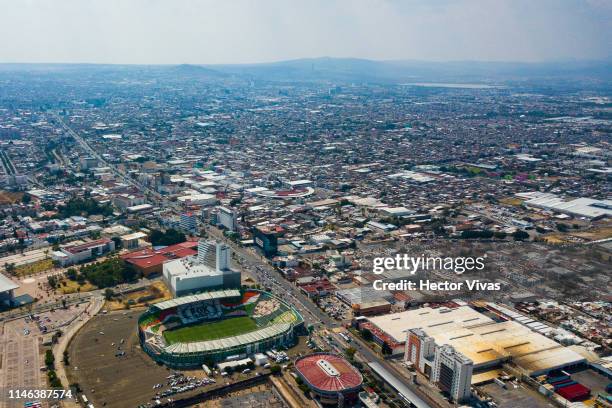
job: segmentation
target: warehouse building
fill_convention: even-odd
[[[578,366],[585,363],[584,357],[574,351],[515,321],[497,322],[485,315],[480,313],[468,306],[461,306],[453,308],[442,307],[438,308],[428,307],[368,318],[368,323],[374,327],[373,335],[395,344],[400,343],[404,346],[404,359],[413,362],[420,371],[432,379],[434,368],[435,349],[444,345],[449,345],[473,362],[473,372],[484,372],[511,361],[523,370],[527,375],[534,376],[544,374],[556,369]]]

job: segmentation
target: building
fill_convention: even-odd
[[[196,256],[190,256],[163,263],[163,278],[173,295],[178,296],[208,290],[226,288],[239,288],[241,283],[241,272],[230,269],[231,250],[226,244],[210,241],[200,240],[198,244],[198,252]]]
[[[206,265],[210,268],[218,270],[228,270],[230,267],[230,263],[231,251],[230,247],[224,244],[202,239],[198,241],[198,251],[197,258],[199,263]]]
[[[197,230],[197,219],[194,213],[191,212],[181,213],[179,224],[181,229],[186,232],[191,233],[195,233]]]
[[[411,340],[416,343],[417,338],[411,337],[411,329],[420,329],[435,342],[436,346],[449,345],[473,362],[473,370],[481,373],[490,371],[507,362],[512,362],[523,370],[527,375],[536,376],[558,369],[568,368],[585,364],[585,358],[576,352],[535,331],[515,321],[506,321],[498,322],[466,305],[451,308],[445,307],[433,308],[427,307],[367,318],[365,323],[360,323],[360,327],[369,324],[375,341],[390,344],[401,344],[404,350],[404,359],[412,361],[418,366],[423,364],[428,365],[427,361],[416,361],[412,355],[416,352],[414,347],[410,345]],[[418,356],[427,356],[426,351],[420,351]],[[421,368],[422,372],[427,373],[427,369]]]
[[[375,301],[369,302],[365,302],[352,305],[352,308],[355,316],[370,316],[383,314],[390,313],[392,305],[389,301],[383,299]]]
[[[14,305],[14,301],[15,299],[14,294],[14,290],[20,287],[10,279],[2,274],[0,274],[0,307],[10,307]]]
[[[358,394],[363,382],[363,378],[360,372],[341,356],[329,353],[316,353],[296,359],[294,367],[297,374],[309,388],[316,398],[324,405],[349,406],[358,400]]]
[[[121,243],[121,247],[124,249],[133,250],[139,248],[141,240],[148,236],[144,233],[140,232],[137,232],[125,235],[120,237]]]
[[[75,245],[70,245],[62,248],[58,251],[54,251],[51,258],[62,266],[72,265],[91,260],[115,250],[115,245],[114,241],[108,238],[102,238],[97,240]]]
[[[211,194],[202,193],[200,194],[196,194],[181,196],[177,197],[177,201],[182,204],[187,205],[212,205],[216,204],[217,200],[216,196]]]
[[[235,231],[237,227],[237,223],[236,216],[235,212],[230,209],[226,207],[219,207],[217,217],[216,223],[226,229],[230,231]]]
[[[313,186],[313,182],[311,180],[301,179],[302,180],[288,181],[285,183],[288,188],[293,189],[303,189],[307,187],[311,187]]]
[[[471,383],[473,368],[473,362],[462,354],[449,345],[443,345],[436,348],[431,381],[435,383],[441,391],[448,393],[453,401],[458,402],[466,401],[471,395]]]
[[[145,197],[141,195],[127,194],[121,194],[116,196],[112,200],[113,204],[122,211],[126,212],[128,208],[138,206],[146,203]]]
[[[98,166],[98,162],[97,158],[88,156],[89,157],[84,157],[80,158],[80,161],[81,169],[86,170],[94,168]]]
[[[253,231],[253,240],[254,246],[260,249],[266,257],[271,257],[275,256],[278,252],[278,233],[275,228],[265,227],[256,227]]]
[[[524,203],[525,206],[568,215],[581,218],[596,219],[612,216],[612,200],[599,200],[583,197],[570,200],[564,200],[554,194],[537,192],[520,193],[516,196],[527,199]]]
[[[432,408],[432,406],[424,401],[409,388],[405,384],[402,380],[398,379],[395,375],[390,372],[379,362],[374,361],[372,362],[368,362],[367,364],[374,374],[383,381],[385,385],[386,385],[395,391],[400,399],[408,406],[418,408]]]
[[[256,361],[262,362],[261,354],[276,348],[290,347],[296,343],[298,334],[304,331],[304,322],[302,316],[291,306],[271,293],[248,289],[244,291],[232,289],[208,292],[176,298],[152,305],[138,320],[138,330],[141,346],[155,361],[176,368],[199,368],[204,364],[217,363],[230,358],[243,359],[253,355]],[[256,324],[252,327],[236,326],[233,331],[238,334],[228,337],[212,338],[208,335],[199,340],[168,342],[164,332],[200,324],[215,324],[222,321],[229,325],[236,316],[247,317]],[[265,307],[257,307],[261,301]]]
[[[130,264],[144,276],[149,277],[155,275],[161,275],[163,271],[163,264],[170,261],[191,256],[197,255],[197,241],[187,241],[185,242],[176,244],[159,249],[154,249],[150,248],[134,251],[121,255],[123,260]]]
[[[421,329],[419,328],[409,330],[406,343],[405,360],[412,362],[419,371],[425,374],[426,377],[431,378],[432,376],[433,356],[435,356],[435,340],[429,336]]]

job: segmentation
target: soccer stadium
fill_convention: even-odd
[[[244,356],[278,347],[294,345],[296,336],[303,327],[304,321],[300,314],[293,308],[271,293],[255,290],[237,290],[233,289],[209,292],[177,298],[152,305],[139,319],[138,326],[141,346],[155,361],[177,368],[195,367],[205,363],[210,364],[221,361],[231,356]]]
[[[360,372],[345,359],[337,355],[329,353],[315,353],[300,358],[295,361],[295,370],[299,376],[323,405],[332,405],[339,406],[341,401],[347,402],[355,401],[361,388],[363,382],[363,378]]]

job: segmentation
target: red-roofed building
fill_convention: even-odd
[[[344,401],[345,405],[357,400],[359,391],[362,387],[363,379],[361,373],[346,360],[338,355],[327,353],[315,353],[295,360],[295,369],[297,373],[313,393],[315,397],[319,399],[322,404],[330,404],[337,405],[341,394]]]
[[[310,298],[327,296],[334,292],[335,288],[327,278],[319,280],[306,284],[299,286],[302,291]]]
[[[149,248],[128,253],[121,256],[123,260],[132,265],[145,276],[149,276],[155,274],[161,274],[163,270],[163,263],[172,260],[194,255],[197,255],[197,241],[188,241],[169,246],[156,250]]]

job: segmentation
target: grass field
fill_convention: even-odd
[[[252,331],[257,329],[257,325],[253,319],[249,317],[243,316],[207,323],[184,327],[169,331],[164,331],[163,336],[169,344],[180,342],[191,342],[211,340],[235,336]]]
[[[47,258],[22,265],[15,266],[15,274],[21,277],[39,273],[44,272],[53,268],[54,267],[52,258]]]

